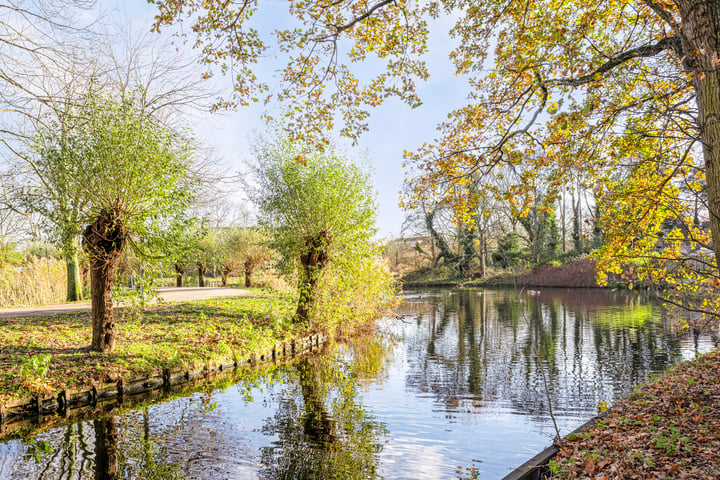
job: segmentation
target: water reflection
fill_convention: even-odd
[[[117,472],[118,440],[117,419],[114,415],[109,417],[100,418],[93,421],[95,436],[95,469],[94,476],[95,480],[115,480]]]
[[[543,369],[549,381],[550,394],[557,414],[574,416],[595,414],[599,401],[610,401],[646,379],[652,373],[661,371],[684,354],[690,356],[690,348],[680,348],[692,338],[695,348],[708,350],[714,346],[713,339],[706,338],[699,344],[700,336],[680,338],[674,335],[676,329],[665,320],[660,305],[649,303],[639,297],[599,290],[547,290],[532,292],[462,290],[458,291],[413,294],[403,305],[400,313],[414,320],[413,328],[401,328],[411,364],[407,387],[423,394],[430,394],[449,412],[480,412],[485,408],[509,407],[520,414],[543,415],[547,412],[547,400],[538,365]]]
[[[295,369],[298,381],[282,395],[276,414],[266,422],[263,433],[278,437],[272,446],[262,448],[262,478],[273,479],[318,479],[333,478],[354,479],[375,478],[378,464],[378,454],[382,449],[382,435],[386,433],[385,426],[377,421],[363,406],[357,386],[357,372],[353,367],[361,364],[338,362],[332,358],[324,356],[305,359],[298,363]]]
[[[545,290],[533,292],[463,290],[409,292],[398,312],[403,316],[382,321],[382,334],[305,359],[252,380],[122,413],[117,408],[100,413],[96,418],[39,433],[30,439],[0,442],[0,479],[119,479],[248,478],[252,479],[397,478],[430,479],[499,478],[547,445],[554,434],[548,413],[548,394],[563,433],[575,428],[596,412],[598,402],[611,401],[679,358],[715,348],[718,339],[704,335],[676,336],[677,328],[664,317],[662,307],[638,297],[600,290]],[[541,372],[547,376],[549,391],[544,390]]]

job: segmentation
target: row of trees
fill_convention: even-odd
[[[198,279],[198,286],[205,287],[205,275],[210,271],[214,274],[220,274],[222,287],[227,286],[229,277],[234,274],[240,273],[244,274],[244,286],[253,287],[253,275],[257,268],[261,267],[277,254],[270,248],[270,241],[268,233],[260,227],[251,227],[225,226],[212,228],[202,227],[193,229],[184,236],[181,243],[180,252],[172,258],[172,264],[170,269],[175,275],[177,287],[183,287],[183,275],[191,271],[196,271]]]
[[[79,236],[90,266],[94,350],[107,352],[113,349],[116,331],[112,300],[115,271],[122,256],[130,252],[141,261],[161,259],[179,274],[189,262],[198,267],[200,283],[208,263],[220,262],[224,281],[233,271],[244,270],[249,287],[253,270],[270,258],[271,249],[279,253],[283,272],[298,279],[299,291],[297,322],[307,323],[321,316],[314,312],[326,272],[333,272],[333,287],[350,294],[354,310],[367,300],[369,309],[392,298],[390,275],[367,279],[376,289],[372,297],[355,295],[360,280],[353,277],[368,269],[382,270],[372,243],[375,215],[373,195],[367,175],[339,154],[330,151],[311,153],[306,149],[281,140],[258,143],[254,193],[263,227],[209,229],[198,226],[198,219],[191,217],[190,207],[199,183],[190,168],[190,151],[181,138],[149,118],[139,115],[131,97],[115,103],[104,97],[83,105],[78,114],[59,131],[40,131],[34,138],[34,153],[23,158],[31,164],[37,185],[26,181],[12,198],[16,202],[11,208],[26,208],[56,221],[63,228],[61,237],[71,239],[59,246],[75,245]],[[312,328],[327,328],[340,317],[323,313],[323,323],[315,322]],[[73,260],[67,277],[78,276],[77,251],[72,251]],[[75,216],[58,220],[57,212],[73,211]],[[67,284],[79,286],[82,282],[72,278]]]
[[[589,193],[572,185],[560,193],[558,198],[536,196],[533,204],[523,210],[502,199],[487,198],[477,210],[468,215],[467,221],[458,222],[452,209],[437,205],[431,208],[424,205],[409,212],[403,225],[400,238],[388,245],[386,256],[398,270],[445,269],[460,277],[485,277],[490,266],[505,269],[512,266],[533,266],[555,262],[561,262],[587,254],[599,247],[603,241],[603,233],[597,222],[596,201]]]
[[[299,288],[297,322],[310,323],[325,270],[335,271],[336,278],[345,279],[378,262],[371,243],[375,217],[373,196],[368,178],[349,161],[333,152],[314,153],[281,140],[258,144],[255,194],[264,228],[231,228],[210,230],[197,226],[198,219],[191,217],[190,206],[200,183],[191,170],[191,151],[183,138],[150,117],[142,117],[133,97],[121,97],[120,101],[98,96],[81,104],[74,116],[67,118],[61,130],[40,130],[33,137],[32,151],[23,158],[31,167],[12,200],[14,209],[25,208],[54,221],[60,228],[61,246],[69,257],[68,285],[80,286],[76,249],[72,250],[80,238],[90,266],[94,350],[108,352],[113,350],[116,330],[112,300],[115,270],[121,257],[131,250],[136,258],[143,260],[162,258],[180,273],[184,264],[195,263],[201,283],[205,266],[215,260],[223,265],[223,278],[242,267],[249,287],[253,269],[270,257],[270,247],[280,253],[284,274],[297,275]],[[389,275],[377,286],[384,291],[381,301],[391,298]],[[313,328],[327,327],[316,322]]]
[[[393,296],[390,277],[384,273],[370,240],[374,232],[374,201],[367,175],[329,147],[316,152],[310,144],[291,143],[280,137],[258,141],[255,153],[258,162],[250,182],[263,228],[210,229],[201,214],[206,193],[222,175],[213,174],[191,134],[183,128],[182,115],[211,97],[183,69],[188,65],[173,58],[143,57],[142,51],[129,48],[126,56],[116,54],[117,47],[74,49],[71,45],[88,47],[87,35],[96,47],[106,38],[70,24],[66,28],[41,4],[18,5],[19,19],[34,28],[45,28],[52,49],[26,49],[25,39],[18,44],[18,53],[28,53],[23,68],[3,86],[3,100],[14,114],[3,118],[6,155],[2,170],[2,217],[34,225],[61,250],[68,267],[68,298],[80,298],[79,254],[81,247],[89,264],[93,329],[92,350],[112,352],[116,336],[113,291],[120,259],[130,254],[142,264],[140,268],[151,278],[151,264],[161,260],[177,272],[192,262],[202,280],[204,267],[215,260],[222,262],[224,277],[242,267],[250,281],[253,269],[269,258],[271,248],[280,255],[282,271],[299,284],[297,321],[318,328],[330,328],[341,312],[323,310],[323,322],[315,321],[324,299],[332,297],[349,311],[373,308]],[[369,289],[351,275],[374,273]],[[95,52],[97,56],[85,57],[81,52]]]

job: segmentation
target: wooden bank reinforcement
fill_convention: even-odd
[[[55,413],[66,415],[71,411],[89,407],[94,410],[98,405],[114,400],[121,404],[125,397],[165,390],[170,391],[172,387],[202,380],[223,372],[231,373],[242,367],[254,366],[260,363],[280,361],[291,359],[302,354],[316,351],[327,342],[328,338],[323,335],[312,335],[273,345],[269,350],[252,353],[242,359],[224,360],[173,368],[166,368],[131,378],[121,378],[117,380],[94,385],[88,388],[60,390],[55,394],[40,395],[0,402],[0,436],[4,436],[37,418]]]

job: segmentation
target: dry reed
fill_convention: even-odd
[[[40,258],[36,258],[21,267],[7,266],[0,268],[0,307],[20,306],[57,303],[65,301],[67,289],[66,282],[66,271],[65,262],[56,259]]]

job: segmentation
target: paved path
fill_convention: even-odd
[[[233,288],[218,288],[212,287],[208,288],[190,287],[168,287],[159,289],[159,295],[165,302],[177,302],[206,299],[218,297],[241,296],[249,293],[248,290]],[[86,311],[90,309],[90,302],[76,302],[71,303],[23,307],[0,308],[0,318],[7,318],[71,312]]]

